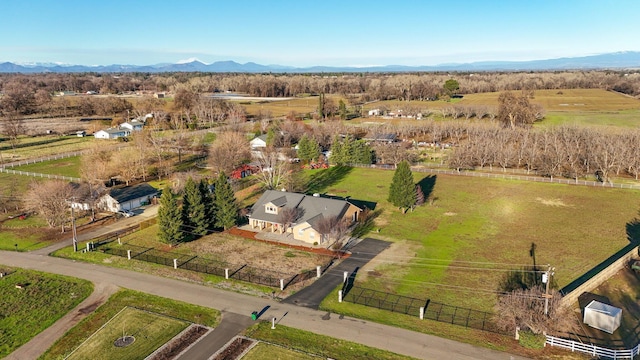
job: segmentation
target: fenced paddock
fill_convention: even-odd
[[[545,346],[549,346],[558,347],[569,350],[573,352],[581,352],[596,357],[600,357],[612,359],[633,359],[635,356],[640,355],[640,343],[631,349],[617,350],[610,349],[589,344],[586,344],[570,340],[554,337],[547,334]]]
[[[247,264],[232,264],[193,255],[189,255],[171,251],[167,251],[125,243],[121,245],[115,243],[116,236],[111,236],[93,244],[93,248],[107,254],[168,266],[176,268],[194,271],[252,283],[277,288],[281,290],[298,283],[317,277],[317,269],[303,271],[295,274],[289,274],[251,266]],[[324,273],[335,259],[331,259],[324,264],[320,265],[320,273]]]
[[[492,320],[493,314],[487,312],[481,311],[434,302],[427,299],[420,299],[354,286],[347,286],[343,289],[347,290],[343,300],[349,302],[377,308],[383,310],[391,311],[418,317],[420,316],[420,308],[423,307],[424,311],[423,317],[426,319],[497,333],[504,333],[495,326]]]
[[[130,307],[125,307],[94,333],[70,354],[65,358],[70,360],[81,359],[104,360],[117,359],[143,359],[188,327],[190,323],[186,321]],[[130,345],[123,347],[116,346],[115,341],[124,336],[131,336],[135,339]]]

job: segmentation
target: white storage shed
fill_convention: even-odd
[[[620,326],[622,311],[622,309],[593,300],[584,309],[583,322],[592,327],[606,332],[611,334]]]

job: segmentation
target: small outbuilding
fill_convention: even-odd
[[[584,309],[583,322],[592,327],[606,332],[611,334],[620,326],[622,311],[622,309],[603,303],[593,300]]]

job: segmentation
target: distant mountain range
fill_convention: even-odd
[[[248,73],[347,73],[370,72],[424,72],[457,71],[463,72],[476,71],[502,71],[557,70],[612,69],[640,69],[640,52],[632,51],[627,51],[580,57],[573,57],[528,61],[492,61],[444,64],[432,66],[411,66],[395,65],[360,67],[344,67],[316,66],[303,68],[277,65],[262,65],[251,62],[243,64],[232,61],[221,61],[208,64],[196,60],[172,64],[140,65],[114,65],[102,66],[64,65],[53,63],[18,64],[10,62],[0,63],[0,73],[72,73],[85,72],[108,73],[123,73],[140,72],[149,73],[172,72]]]

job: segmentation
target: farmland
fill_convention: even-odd
[[[9,271],[9,275],[0,279],[0,340],[0,357],[4,357],[49,326],[72,309],[91,293],[92,285],[87,281],[21,269],[11,270],[0,267],[0,273]]]

